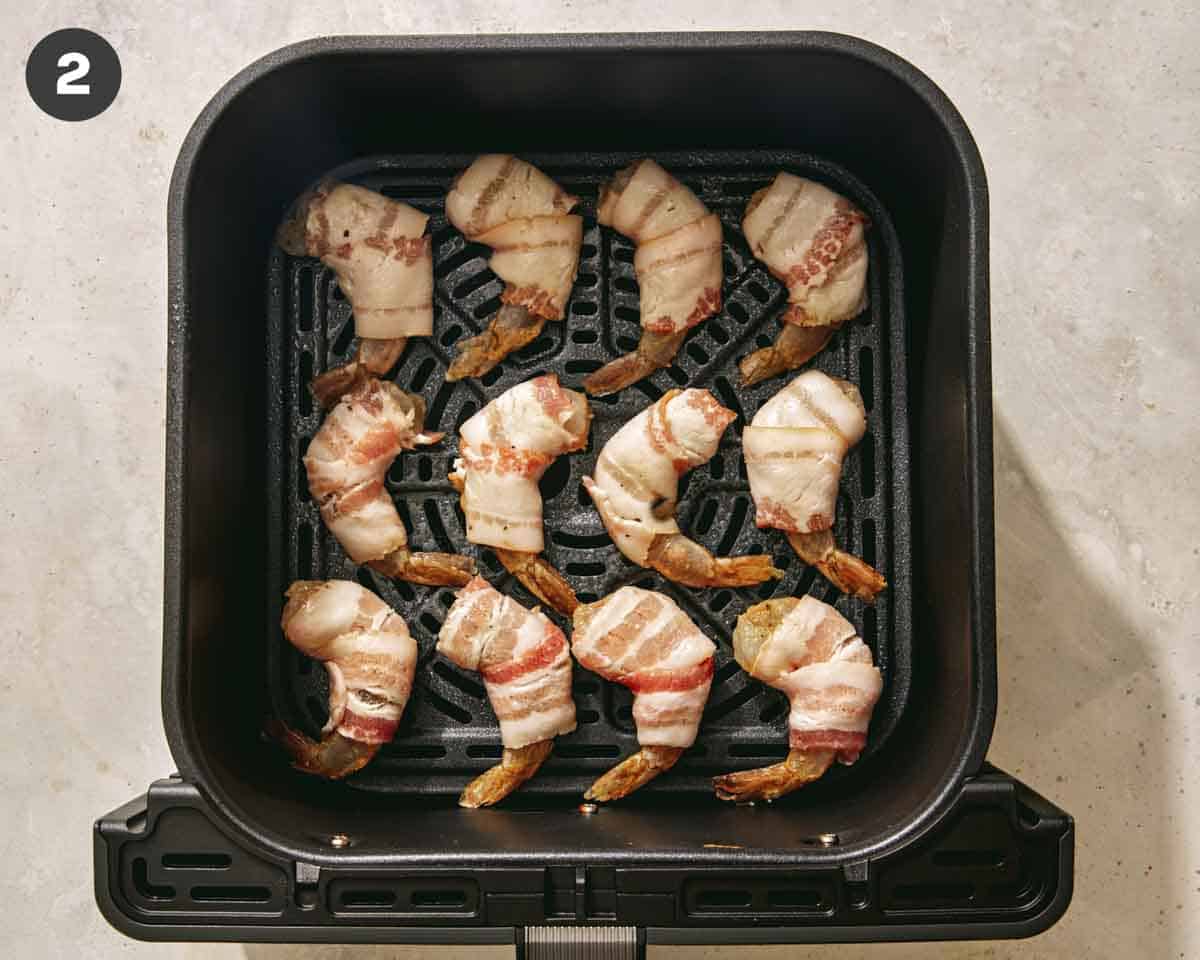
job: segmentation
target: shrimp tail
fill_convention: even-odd
[[[332,184],[323,182],[301,194],[294,202],[276,231],[276,242],[286,255],[295,257],[310,256],[314,253],[309,249],[307,224],[310,206],[313,200],[330,189]]]
[[[336,405],[342,397],[358,388],[372,376],[362,364],[352,361],[344,365],[332,368],[313,379],[310,385],[311,391],[320,408],[326,410],[330,409]]]
[[[388,339],[364,338],[359,339],[356,352],[356,361],[364,366],[369,371],[379,376],[385,375],[396,365],[404,351],[408,340],[407,336]]]
[[[670,365],[687,335],[687,330],[663,334],[643,329],[636,351],[618,357],[586,377],[583,383],[584,389],[592,396],[603,396],[615,393],[661,369]]]
[[[515,749],[505,748],[501,763],[491,768],[467,785],[458,799],[461,807],[473,809],[493,805],[506,797],[532,777],[551,753],[553,746],[553,739],[536,742],[527,746]]]
[[[527,553],[499,548],[494,548],[496,554],[505,568],[519,580],[537,598],[564,616],[571,617],[579,603],[573,589],[563,576],[540,554]]]
[[[397,363],[407,344],[407,337],[390,339],[359,338],[355,358],[342,366],[332,368],[314,379],[311,384],[311,390],[321,409],[330,409],[345,395],[373,376],[382,377]]]
[[[412,415],[412,426],[413,436],[411,442],[411,447],[432,445],[441,441],[445,435],[445,432],[428,431],[424,429],[427,412],[425,398],[420,394],[395,388],[394,392],[400,405]]]
[[[722,775],[713,778],[713,786],[718,799],[742,803],[760,800],[772,801],[820,778],[832,764],[836,751],[827,749],[803,751],[792,749],[784,761],[765,767]]]
[[[541,333],[547,319],[519,305],[506,304],[501,306],[485,330],[476,336],[458,341],[456,345],[457,353],[446,374],[446,381],[456,381],[469,377],[480,377],[492,369],[508,355],[532,342]]]
[[[826,347],[837,326],[804,326],[786,321],[772,346],[757,350],[743,358],[739,363],[743,386],[749,386],[791,370],[797,369]]]
[[[788,539],[793,548],[803,561],[815,567],[842,592],[870,603],[887,585],[886,578],[863,560],[837,548],[830,530],[811,533],[788,533]]]
[[[432,552],[413,552],[403,546],[384,557],[368,563],[372,568],[389,577],[419,584],[434,586],[465,586],[475,574],[476,566],[473,558],[455,554]]]
[[[649,547],[648,564],[671,580],[693,587],[744,587],[783,577],[783,572],[773,565],[768,555],[750,555],[722,558],[715,557],[703,546],[680,533],[656,536]]]
[[[296,769],[328,779],[341,779],[363,768],[378,752],[380,744],[369,744],[347,738],[332,730],[319,741],[315,741],[272,717],[267,720],[264,726],[264,735],[278,743],[292,759],[292,764]]]
[[[596,780],[584,795],[585,800],[607,802],[623,798],[674,766],[684,751],[682,747],[645,746]]]

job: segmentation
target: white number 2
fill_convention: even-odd
[[[57,62],[58,68],[69,68],[57,79],[56,94],[60,96],[67,95],[90,95],[90,84],[81,82],[88,74],[90,70],[90,61],[84,54],[77,52],[68,52],[60,56]]]

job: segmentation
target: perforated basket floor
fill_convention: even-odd
[[[876,200],[845,171],[803,154],[761,152],[661,154],[655,156],[723,219],[725,276],[722,311],[692,332],[673,366],[614,397],[594,399],[591,440],[585,452],[559,458],[542,480],[548,558],[568,576],[584,602],[631,583],[668,592],[718,645],[716,673],[698,741],[673,770],[642,791],[711,793],[711,775],[771,763],[787,754],[787,704],[783,695],[749,678],[732,659],[731,634],[738,615],[762,598],[809,593],[837,606],[871,647],[885,682],[861,764],[882,747],[901,715],[908,692],[910,655],[909,485],[901,267],[894,230]],[[313,258],[290,258],[276,248],[270,258],[268,413],[271,431],[269,547],[271,600],[265,643],[273,711],[313,735],[326,720],[326,673],[288,644],[277,627],[286,585],[296,578],[356,578],[404,615],[421,650],[414,691],[396,738],[365,770],[346,781],[353,788],[404,794],[455,796],[469,778],[494,763],[501,753],[498,728],[479,678],[437,657],[433,644],[454,592],[393,581],[351,563],[324,528],[308,490],[301,459],[322,418],[307,389],[312,376],[347,359],[353,344],[352,314],[332,272]],[[858,384],[868,410],[868,433],[847,459],[838,505],[837,539],[883,572],[890,585],[873,607],[845,598],[795,557],[781,533],[755,528],[740,443],[741,429],[787,378],[739,389],[736,360],[775,337],[786,291],[750,253],[739,227],[746,202],[781,169],[822,181],[852,199],[870,217],[870,309],[862,318],[845,326],[812,365]],[[457,496],[447,481],[461,424],[495,395],[537,374],[554,371],[569,388],[612,357],[635,348],[640,328],[632,243],[594,220],[598,186],[635,157],[623,154],[526,156],[581,200],[585,240],[566,322],[548,324],[543,336],[482,379],[449,384],[443,380],[455,340],[478,331],[497,308],[502,285],[487,267],[488,248],[467,242],[445,219],[441,199],[472,156],[379,158],[330,172],[411,204],[431,215],[435,277],[435,336],[410,341],[393,379],[428,400],[428,428],[448,432],[441,446],[399,457],[386,478],[415,549],[461,552],[476,556],[482,575],[526,604],[534,601],[487,550],[468,544]],[[786,576],[756,589],[692,590],[631,564],[615,549],[579,480],[591,471],[597,453],[619,426],[673,386],[707,387],[739,415],[712,461],[683,479],[679,515],[683,530],[721,556],[767,551]],[[576,666],[574,689],[579,725],[523,791],[524,796],[577,795],[600,773],[637,748],[630,693]]]

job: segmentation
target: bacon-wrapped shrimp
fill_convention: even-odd
[[[696,389],[672,390],[621,427],[603,447],[596,462],[595,476],[582,479],[612,539],[624,555],[642,567],[652,567],[670,579],[694,587],[751,585],[782,575],[765,555],[719,558],[681,532],[676,520],[679,476],[711,459],[728,424],[736,418],[736,414],[719,404],[709,391]]]
[[[481,376],[512,352],[535,340],[548,320],[561,320],[573,285],[582,243],[582,217],[569,213],[578,201],[533,165],[505,153],[479,156],[456,180],[444,204],[448,220],[470,240],[493,248],[489,266],[505,284],[501,307],[483,333],[457,343],[458,353],[446,374],[447,381]]]
[[[868,648],[858,637],[855,629],[834,608],[810,596],[771,599],[752,607],[740,616],[734,632],[735,660],[752,676],[784,692],[790,700],[788,758],[768,767],[714,777],[714,785],[718,798],[735,801],[774,800],[822,776],[835,758],[846,765],[855,762],[863,748],[872,711],[882,692],[882,679]]]
[[[572,587],[541,555],[544,545],[542,501],[538,483],[545,470],[561,454],[585,448],[592,414],[585,395],[560,387],[556,376],[550,373],[516,385],[500,395],[464,423],[460,431],[459,456],[449,477],[460,493],[470,542],[492,547],[500,560],[535,596],[568,617],[578,604]]]
[[[743,433],[743,447],[749,482],[756,509],[756,526],[784,531],[796,553],[844,592],[870,601],[887,585],[883,577],[864,561],[837,548],[833,538],[832,529],[843,459],[848,450],[860,441],[866,431],[865,412],[861,397],[855,385],[812,369],[801,374],[766,402]]]
[[[462,793],[459,804],[471,808],[495,804],[533,776],[552,750],[554,738],[576,728],[575,708],[571,693],[571,662],[565,634],[538,610],[530,611],[477,577],[464,586],[448,613],[438,637],[437,651],[462,668],[481,672],[490,702],[499,721],[503,746],[503,761],[474,780]]]
[[[583,667],[629,688],[634,693],[633,716],[641,749],[595,781],[585,795],[587,800],[606,801],[620,799],[672,767],[695,740],[713,677],[715,646],[671,599],[663,594],[627,585],[595,603],[580,605],[575,612],[572,652]]]
[[[642,159],[620,172],[601,191],[598,210],[598,222],[628,236],[636,245],[634,265],[639,284],[642,333],[636,351],[615,359],[586,378],[583,385],[590,394],[601,396],[614,393],[671,364],[689,330],[720,309],[723,276],[722,255],[722,227],[719,219],[685,186],[652,160]]]
[[[330,779],[342,778],[364,767],[394,735],[411,691],[418,651],[403,619],[372,592],[351,581],[295,581],[286,592],[287,600],[280,622],[287,639],[301,652],[324,663],[329,675],[329,717],[318,742],[276,721],[268,721],[267,734],[278,740],[291,757],[297,769]]]
[[[755,351],[740,361],[743,385],[749,385],[801,366],[825,347],[836,328],[865,310],[868,255],[864,234],[868,219],[843,197],[816,182],[780,172],[770,186],[753,194],[743,220],[743,232],[753,253],[788,288],[788,306],[782,316],[783,328],[772,346]]]
[[[464,585],[475,572],[472,559],[455,554],[410,552],[407,531],[383,482],[386,472],[400,451],[438,442],[443,434],[422,432],[425,413],[424,399],[399,389],[394,383],[360,377],[356,385],[340,399],[315,435],[304,458],[310,492],[319,505],[321,517],[354,563],[366,563],[387,576],[428,585]]]
[[[397,363],[409,337],[431,335],[433,319],[433,269],[430,237],[424,235],[428,216],[410,206],[362,187],[343,183],[324,182],[301,198],[277,235],[281,247],[290,254],[316,256],[335,271],[341,289],[351,304],[358,344],[354,361],[330,370],[313,380],[312,391],[320,404],[327,408],[365,376],[383,375]]]

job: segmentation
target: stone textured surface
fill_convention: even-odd
[[[1,115],[0,313],[7,347],[0,356],[0,592],[4,779],[0,939],[13,957],[366,958],[467,956],[469,951],[134,944],[110,930],[92,905],[89,822],[171,769],[158,707],[164,364],[165,200],[171,165],[190,123],[220,84],[252,59],[286,43],[320,34],[815,27],[857,33],[892,48],[932,75],[962,111],[980,143],[991,185],[1001,712],[990,756],[1077,815],[1079,838],[1076,900],[1064,922],[1030,943],[844,947],[829,953],[844,957],[1200,957],[1200,665],[1198,452],[1200,448],[1200,282],[1199,22],[1190,3],[864,3],[808,11],[786,2],[477,2],[373,5],[52,0],[0,9]],[[40,37],[64,25],[93,28],[113,42],[125,67],[122,93],[107,114],[84,124],[59,124],[36,111],[21,82],[24,59]],[[804,957],[824,952],[793,949],[720,950],[653,950],[654,957]]]

